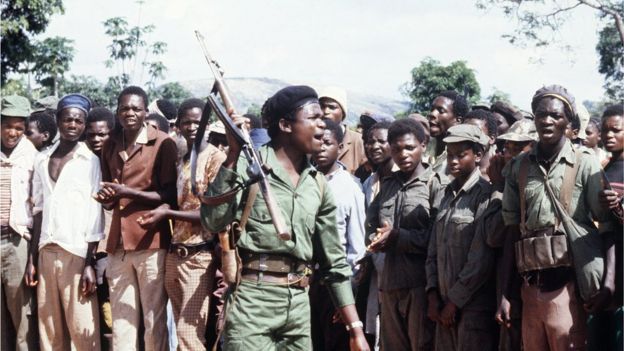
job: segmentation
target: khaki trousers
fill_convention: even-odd
[[[72,346],[79,351],[100,351],[99,317],[96,293],[86,297],[82,294],[81,279],[85,263],[85,259],[72,254],[55,244],[45,246],[39,250],[37,295],[40,337],[40,346],[42,350],[71,350]]]
[[[380,331],[381,350],[433,350],[434,323],[426,317],[426,295],[424,286],[416,288],[404,289],[385,291],[381,293]]]
[[[525,351],[537,351],[548,350],[553,351],[584,350],[586,341],[586,316],[576,295],[574,282],[569,282],[566,286],[551,292],[541,292],[538,287],[523,284],[521,291],[523,304],[522,317],[522,340]]]
[[[166,312],[167,298],[164,285],[166,249],[156,249],[136,251],[126,251],[119,249],[109,256],[109,265],[107,269],[107,276],[109,283],[111,308],[113,323],[113,351],[138,350],[138,329],[142,318],[145,329],[144,338],[145,350],[168,350],[168,334],[166,320]]]
[[[211,252],[203,251],[182,259],[175,253],[166,254],[165,287],[172,305],[178,341],[178,350],[200,350],[209,348],[213,345],[206,345],[206,328],[208,321],[210,296],[213,291],[215,268]]]
[[[9,237],[1,239],[0,248],[1,305],[0,322],[1,329],[0,334],[1,343],[0,347],[3,351],[12,349],[25,351],[36,349],[37,339],[37,326],[34,302],[35,290],[27,287],[24,282],[24,276],[28,252],[28,242],[19,235],[15,233]]]

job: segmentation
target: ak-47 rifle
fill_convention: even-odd
[[[219,65],[209,54],[202,35],[199,31],[194,31],[202,49],[203,53],[215,79],[214,85],[203,112],[198,131],[191,153],[191,180],[193,193],[204,203],[211,206],[228,201],[241,189],[257,182],[266,204],[274,226],[279,238],[283,240],[290,240],[291,236],[284,223],[276,200],[271,191],[267,175],[270,169],[267,165],[263,164],[251,141],[248,131],[244,125],[238,128],[229,116],[227,111],[236,114],[231,96],[223,78],[223,73]],[[225,194],[214,197],[208,197],[198,192],[195,181],[197,156],[203,139],[203,135],[211,112],[214,112],[219,119],[224,125],[227,131],[241,147],[242,152],[248,162],[247,174],[249,179],[246,183]],[[220,96],[225,108],[216,100],[216,93]]]

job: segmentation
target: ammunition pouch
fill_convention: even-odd
[[[517,268],[519,273],[559,267],[570,267],[571,263],[566,235],[562,230],[556,230],[554,226],[544,229],[529,231],[522,234],[522,238],[515,243],[515,251]]]

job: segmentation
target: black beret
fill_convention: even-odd
[[[262,114],[269,122],[281,119],[283,117],[289,113],[306,104],[312,102],[318,103],[318,96],[315,90],[308,86],[289,86],[280,90],[267,100],[264,105],[262,110]]]

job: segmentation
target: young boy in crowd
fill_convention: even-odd
[[[399,170],[383,181],[380,191],[369,207],[367,213],[367,234],[373,235],[369,250],[373,252],[385,252],[384,266],[380,284],[381,296],[381,348],[385,350],[425,350],[432,349],[433,323],[426,318],[426,304],[425,287],[426,283],[425,262],[429,239],[431,221],[437,212],[436,200],[441,190],[441,181],[439,176],[422,163],[425,135],[423,128],[419,123],[411,119],[403,119],[392,123],[388,130],[388,140],[392,157]]]
[[[336,201],[336,224],[346,255],[347,262],[355,275],[358,268],[356,263],[363,257],[366,251],[364,227],[365,216],[364,203],[364,195],[359,183],[345,168],[338,160],[339,153],[342,148],[343,132],[340,124],[337,124],[331,120],[325,120],[326,127],[321,148],[313,157],[317,169],[324,174],[328,185]],[[332,319],[335,313],[335,309],[325,286],[318,279],[313,279],[309,292],[311,305],[314,306],[311,317],[313,349],[318,350],[349,350],[349,335],[342,325],[333,323]]]
[[[492,317],[495,308],[494,251],[486,245],[486,231],[483,216],[489,204],[492,190],[491,185],[481,175],[479,164],[489,140],[477,126],[464,124],[449,128],[447,137],[443,139],[447,147],[447,157],[449,170],[454,179],[445,189],[431,235],[426,265],[427,275],[428,317],[436,323],[435,349],[440,351],[463,350],[496,350],[496,326]]]
[[[615,256],[613,261],[614,267],[610,270],[614,274],[613,278],[607,277],[614,280],[614,288],[611,294],[611,301],[605,306],[604,310],[593,313],[590,317],[588,323],[588,350],[623,350],[623,333],[622,329],[623,309],[623,284],[622,280],[623,252],[622,238],[624,214],[624,108],[621,104],[607,107],[602,116],[601,138],[607,152],[611,152],[611,157],[604,170],[608,187],[601,192],[601,200],[605,206],[609,208],[612,215],[615,229],[610,237],[605,238],[606,245],[606,255]]]
[[[60,139],[52,148],[38,154],[35,161],[33,182],[34,222],[34,233],[25,278],[28,285],[37,288],[40,346],[42,350],[64,350],[72,347],[78,350],[100,350],[100,338],[98,304],[96,294],[95,255],[98,242],[104,238],[102,207],[91,195],[99,190],[101,173],[99,160],[80,139],[84,133],[90,102],[87,97],[77,94],[71,94],[63,97],[58,104],[57,117]]]
[[[118,95],[117,120],[121,126],[103,146],[101,159],[103,180],[102,187],[95,196],[107,208],[114,210],[107,245],[108,258],[107,277],[109,284],[113,323],[113,349],[131,349],[138,348],[140,318],[143,319],[145,348],[151,350],[164,350],[168,345],[166,318],[166,307],[167,299],[164,284],[165,258],[170,242],[171,231],[169,221],[162,221],[147,230],[141,224],[143,215],[164,203],[176,208],[176,169],[177,151],[175,143],[168,135],[144,124],[147,113],[147,95],[141,87],[129,86]]]
[[[44,111],[33,112],[29,118],[27,131],[25,133],[28,138],[39,151],[46,149],[54,142],[57,134],[57,126],[54,113],[48,110],[42,110]]]
[[[99,242],[96,255],[96,262],[95,266],[97,282],[97,295],[100,308],[100,318],[102,349],[108,349],[112,330],[112,322],[108,283],[105,278],[105,271],[108,264],[106,249],[107,239],[112,219],[112,210],[108,209],[104,209],[104,232],[105,238]],[[110,110],[104,107],[95,107],[90,110],[86,121],[85,143],[94,154],[100,157],[104,143],[109,139],[110,135],[113,131],[115,123],[115,116]]]
[[[595,156],[590,150],[583,148],[576,150],[566,135],[567,126],[579,124],[573,96],[562,86],[554,85],[541,88],[534,95],[531,103],[539,140],[530,152],[519,155],[513,162],[505,184],[502,215],[508,230],[506,238],[502,264],[504,269],[502,283],[503,293],[499,317],[505,324],[509,319],[509,306],[504,306],[505,297],[510,293],[510,282],[514,264],[524,279],[521,289],[522,305],[522,339],[524,350],[566,350],[586,347],[586,314],[580,301],[574,260],[568,243],[572,233],[563,233],[559,224],[561,219],[555,207],[554,201],[562,202],[576,225],[585,229],[584,233],[574,232],[590,247],[603,247],[601,232],[606,236],[612,229],[608,211],[600,204],[599,195],[603,188],[600,166]],[[604,304],[613,283],[606,278],[599,287],[599,292],[586,300],[586,308],[591,312],[599,310]],[[609,277],[610,259],[607,255],[605,277]],[[592,261],[596,257],[585,257],[582,259]],[[516,255],[516,250],[522,250],[522,255]],[[596,228],[594,221],[598,221],[600,229]]]
[[[347,94],[344,89],[336,87],[328,87],[319,92],[319,99],[325,119],[330,119],[341,126],[344,135],[343,146],[339,154],[338,159],[346,168],[350,173],[354,174],[357,169],[366,162],[366,158],[363,145],[362,135],[349,129],[345,122],[347,115]]]
[[[487,172],[492,157],[496,154],[497,126],[494,114],[487,110],[481,109],[476,109],[466,114],[463,123],[474,125],[480,128],[485,135],[490,139],[484,150],[484,154],[479,165],[482,175],[487,180],[489,180]]]
[[[26,97],[12,95],[2,97],[1,116],[0,191],[0,219],[1,233],[0,254],[2,271],[0,270],[2,296],[1,297],[2,311],[0,323],[0,350],[32,350],[36,349],[38,335],[37,330],[36,309],[33,291],[27,287],[23,278],[28,258],[28,249],[33,225],[32,210],[29,199],[31,195],[31,184],[34,162],[37,150],[24,134],[27,128],[30,111],[30,103]]]
[[[179,108],[176,123],[178,132],[186,139],[188,151],[178,166],[178,210],[164,205],[143,215],[143,225],[147,226],[165,220],[175,220],[171,248],[166,258],[165,287],[172,304],[179,350],[196,350],[210,348],[206,341],[206,331],[209,315],[210,296],[213,290],[215,268],[214,251],[216,240],[213,234],[202,228],[200,221],[200,200],[191,192],[191,172],[190,155],[196,136],[205,102],[194,98],[183,101]],[[214,146],[204,142],[198,154],[196,178],[199,192],[203,193],[214,178],[226,156]]]

